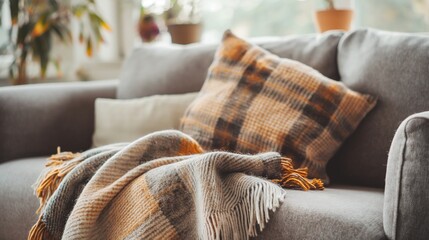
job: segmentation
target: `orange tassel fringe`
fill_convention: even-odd
[[[36,212],[38,215],[45,205],[48,200],[52,195],[66,175],[80,162],[79,160],[73,161],[69,161],[81,155],[79,153],[61,152],[60,147],[57,147],[57,154],[53,155],[49,158],[49,162],[44,165],[47,167],[51,167],[47,173],[38,185],[36,190],[36,194],[40,201],[40,205]]]
[[[31,229],[28,236],[28,240],[42,240],[51,239],[51,238],[48,234],[46,227],[46,226],[42,220],[42,215],[41,215],[36,223]]]
[[[48,160],[45,166],[50,168],[49,170],[43,178],[39,183],[36,190],[36,194],[40,201],[40,205],[36,212],[38,215],[44,207],[48,200],[52,195],[66,175],[80,163],[82,159],[76,158],[80,156],[80,153],[65,152],[61,152],[60,146],[57,149],[57,154],[52,155]],[[28,236],[28,240],[36,240],[51,239],[47,231],[45,223],[41,220],[43,215],[41,215],[36,223],[31,229]]]
[[[291,158],[282,158],[281,161],[282,173],[282,178],[273,180],[272,181],[286,188],[299,189],[307,191],[308,190],[323,190],[324,188],[323,182],[319,179],[307,179],[308,173],[308,168],[302,168],[294,169]]]

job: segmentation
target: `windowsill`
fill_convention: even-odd
[[[104,62],[98,62],[96,61],[87,63],[81,67],[77,70],[77,74],[73,74],[73,76],[68,76],[58,77],[55,71],[49,71],[46,79],[35,78],[31,79],[29,84],[49,83],[60,82],[69,82],[86,81],[101,80],[114,79],[118,79],[121,69],[122,65],[122,61],[118,61]],[[9,76],[8,68],[10,64],[1,65],[0,72],[0,87],[12,85]]]
[[[91,62],[86,64],[78,69],[79,80],[97,80],[112,79],[116,79],[119,77],[123,62],[123,61],[119,60],[118,61],[104,62]]]

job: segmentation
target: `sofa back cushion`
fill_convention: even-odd
[[[146,45],[134,50],[130,57],[125,61],[120,78],[120,83],[118,88],[117,97],[123,99],[136,98],[158,94],[175,94],[199,91],[201,88],[206,77],[208,69],[213,59],[217,45],[198,44],[184,46],[178,45]],[[299,61],[314,68],[326,76],[337,80],[339,77],[336,60],[338,42],[342,35],[342,32],[331,32],[320,35],[315,35],[293,36],[281,38],[274,38],[255,40],[254,42],[270,52],[284,58],[288,58]]]
[[[213,59],[213,55],[217,45],[192,45],[188,46],[170,45],[146,45],[134,50],[129,58],[125,61],[119,78],[120,82],[117,93],[117,98],[122,99],[139,98],[153,95],[176,94],[199,91],[206,76],[207,70]]]
[[[385,176],[388,150],[396,129],[403,120],[413,113],[429,110],[429,37],[372,30],[357,30],[346,35],[341,39],[338,49],[338,66],[341,79],[345,85],[356,91],[368,93],[379,98],[376,106],[366,117],[352,136],[347,139],[328,166],[328,173],[334,181],[338,181],[377,187],[383,187]]]

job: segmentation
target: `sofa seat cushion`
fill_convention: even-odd
[[[14,239],[18,240],[27,238],[28,233],[32,225],[36,222],[38,217],[35,212],[39,204],[37,197],[33,193],[32,185],[34,184],[42,170],[43,170],[46,159],[44,156],[39,158],[25,159],[8,162],[0,164],[0,239]]]
[[[327,188],[323,191],[311,191],[287,190],[285,201],[272,217],[265,229],[256,239],[301,239],[385,239],[383,227],[383,190],[381,189],[337,185]]]

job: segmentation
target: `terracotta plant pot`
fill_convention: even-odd
[[[326,9],[328,10],[324,10],[316,11],[315,16],[316,24],[319,32],[324,32],[330,30],[343,30],[348,31],[350,28],[353,17],[353,10],[337,9]]]
[[[178,44],[188,44],[192,43],[199,42],[201,38],[202,28],[202,24],[199,23],[195,24],[189,23],[191,24],[168,24],[168,30],[171,36],[172,42]]]

